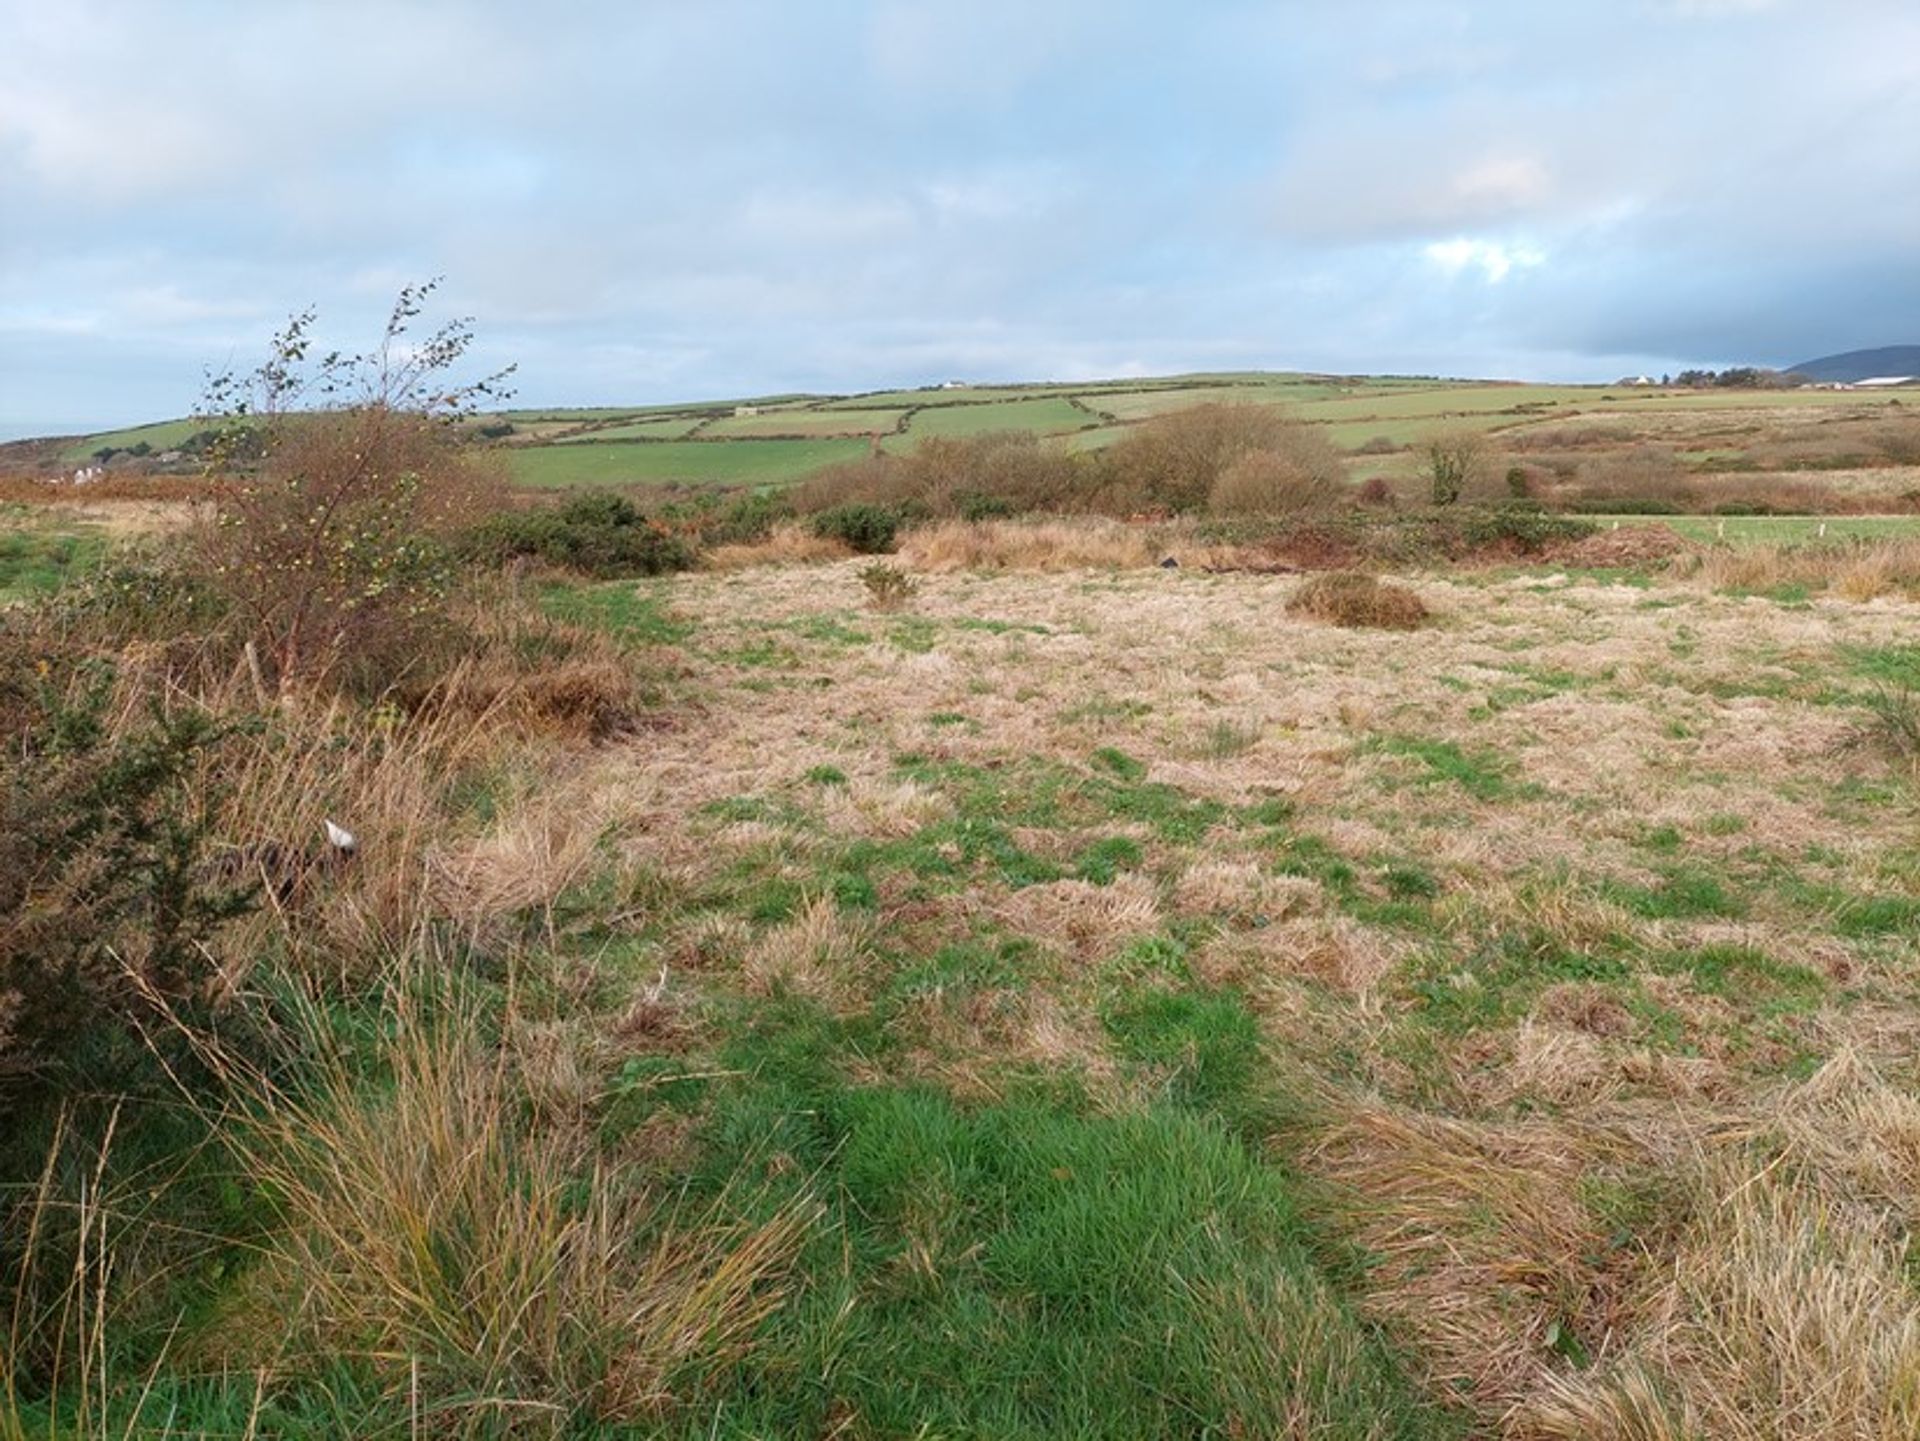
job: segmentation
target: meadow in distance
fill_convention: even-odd
[[[1262,374],[924,390],[592,411],[501,410],[455,384],[468,336],[450,326],[419,368],[354,367],[346,403],[317,407],[295,364],[235,378],[246,407],[127,432],[0,448],[0,1107],[0,1437],[339,1436],[1913,1438],[1920,1421],[1920,392],[1490,383]]]

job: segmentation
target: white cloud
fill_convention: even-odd
[[[1450,278],[1456,278],[1470,270],[1478,270],[1487,284],[1499,284],[1516,270],[1532,269],[1544,265],[1547,257],[1542,251],[1524,243],[1508,244],[1482,239],[1458,237],[1431,243],[1424,247],[1422,255]]]

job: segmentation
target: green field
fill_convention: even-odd
[[[1804,516],[1763,516],[1741,517],[1682,516],[1609,517],[1598,522],[1610,527],[1616,518],[1622,524],[1663,524],[1690,540],[1701,542],[1721,541],[1736,545],[1764,544],[1797,545],[1851,539],[1877,539],[1920,536],[1920,515],[1850,516],[1823,518]]]
[[[1573,447],[1592,446],[1580,436],[1603,425],[1626,447],[1651,439],[1671,446],[1685,465],[1738,466],[1774,414],[1786,413],[1773,430],[1811,437],[1821,411],[1852,422],[1855,436],[1910,414],[1915,392],[1701,390],[1275,373],[1242,372],[1099,381],[903,389],[842,396],[787,394],[750,399],[620,407],[524,408],[499,412],[518,429],[506,443],[515,477],[533,486],[667,482],[752,485],[780,484],[861,452],[868,435],[896,454],[922,439],[1026,429],[1079,452],[1102,447],[1155,416],[1209,402],[1271,406],[1324,429],[1336,445],[1351,452],[1378,438],[1415,451],[1434,435],[1466,431],[1495,434],[1498,448],[1550,431],[1567,434]],[[60,465],[81,464],[98,448],[146,442],[157,451],[187,438],[198,423],[178,419],[75,439],[58,452]],[[1401,474],[1410,462],[1406,454],[1368,459],[1366,473]],[[759,414],[735,415],[740,406],[760,406]]]
[[[855,458],[868,452],[868,442],[857,439],[810,439],[800,440],[617,442],[517,448],[509,454],[513,476],[519,483],[537,487],[666,483],[760,485],[787,483],[831,463]]]
[[[71,578],[98,563],[106,550],[106,540],[97,525],[68,518],[59,508],[0,506],[0,606],[51,592]]]
[[[207,426],[204,420],[185,418],[143,425],[93,435],[75,440],[60,452],[60,458],[64,463],[81,464],[91,459],[95,452],[106,447],[125,448],[145,442],[156,452],[176,447]]]
[[[710,424],[703,433],[712,437],[745,438],[776,436],[857,436],[894,433],[904,413],[898,409],[796,409],[765,411],[753,415],[725,417]]]
[[[566,434],[561,438],[560,443],[569,443],[623,439],[648,439],[669,440],[684,437],[700,423],[700,418],[692,416],[677,416],[634,421],[606,426],[597,426],[589,430]]]
[[[1040,398],[975,405],[932,407],[914,413],[908,429],[909,438],[921,439],[931,437],[965,437],[998,432],[1026,430],[1044,435],[1074,431],[1098,424],[1098,418],[1061,397]]]

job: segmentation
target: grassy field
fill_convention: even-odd
[[[520,429],[508,442],[514,475],[538,487],[660,482],[761,486],[785,484],[817,466],[857,455],[860,436],[879,434],[892,452],[928,437],[967,437],[998,430],[1028,429],[1079,452],[1101,448],[1157,416],[1206,402],[1270,406],[1323,429],[1336,446],[1352,454],[1374,444],[1416,451],[1438,435],[1483,433],[1492,449],[1534,465],[1632,463],[1652,446],[1695,474],[1783,475],[1804,483],[1806,509],[1818,509],[1818,494],[1886,490],[1874,448],[1878,431],[1916,425],[1899,393],[1819,391],[1733,391],[1446,381],[1422,378],[1243,373],[1100,382],[898,390],[840,397],[789,395],[690,405],[529,409],[501,412]],[[157,450],[187,437],[193,422],[173,421],[75,440],[57,453],[61,465],[79,464],[99,447],[146,441]],[[1378,474],[1403,483],[1416,477],[1418,455],[1376,456],[1354,455],[1355,480]],[[605,447],[622,440],[667,442],[659,446]],[[763,406],[757,415],[735,416],[736,405]],[[697,428],[702,445],[677,445]],[[1898,453],[1920,453],[1912,439]]]
[[[1062,433],[1098,425],[1098,418],[1063,398],[1052,397],[985,404],[932,407],[915,412],[908,427],[908,439],[934,437],[963,437],[1004,431],[1027,430],[1043,435]]]
[[[63,462],[74,465],[86,464],[101,448],[124,448],[145,442],[155,451],[163,451],[177,446],[205,427],[205,422],[191,419],[181,419],[148,424],[84,437],[65,447],[59,454]]]
[[[618,422],[611,424],[597,424],[586,430],[575,429],[563,434],[563,442],[590,441],[605,441],[623,439],[669,440],[683,437],[702,423],[702,417],[674,416],[651,419]]]
[[[1291,612],[1301,576],[1219,568],[1198,527],[1063,521],[910,531],[891,563],[913,582],[898,608],[875,609],[864,557],[595,583],[552,574],[477,584],[446,617],[484,640],[426,705],[342,694],[323,705],[264,706],[234,661],[173,671],[138,607],[122,678],[162,678],[152,706],[117,704],[110,724],[136,728],[194,698],[234,722],[196,803],[225,805],[222,844],[304,838],[331,816],[357,829],[365,853],[243,920],[214,947],[223,1010],[195,1056],[268,1045],[273,1065],[188,1066],[149,1093],[91,1096],[0,1136],[12,1176],[0,1263],[0,1435],[760,1437],[1231,1438],[1890,1441],[1920,1428],[1920,665],[1912,564],[1872,592],[1821,582],[1778,597],[1714,564],[1820,538],[1809,521],[1730,521],[1725,551],[1592,571],[1562,559],[1401,573],[1431,618],[1411,633],[1339,628]],[[72,519],[0,511],[0,537],[85,538]],[[60,624],[0,652],[0,679],[34,673]],[[44,589],[79,563],[33,555],[0,580]],[[568,447],[567,453],[741,448],[663,443]],[[46,778],[61,798],[81,779],[54,746]],[[90,630],[82,677],[112,648]]]
[[[108,540],[98,524],[33,507],[0,504],[0,606],[49,593],[103,558]]]
[[[851,436],[892,433],[900,422],[904,411],[897,409],[824,408],[820,409],[785,409],[748,416],[729,416],[711,423],[703,433],[716,437],[746,437],[776,435],[830,436]]]
[[[555,487],[683,482],[692,484],[765,485],[786,483],[834,461],[854,458],[867,452],[868,442],[856,439],[816,439],[808,440],[763,440],[732,442],[675,441],[564,445],[518,448],[509,455],[513,474],[518,483],[539,487]]]

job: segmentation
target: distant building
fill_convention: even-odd
[[[955,390],[971,388],[971,383],[961,380],[948,380],[940,384],[939,389],[946,390]]]
[[[1915,383],[1916,377],[1912,376],[1883,376],[1860,379],[1856,384],[1859,388],[1900,386]]]
[[[1653,379],[1645,375],[1637,375],[1623,378],[1615,383],[1624,387],[1652,387],[1657,384]]]
[[[735,417],[750,417],[757,416],[760,412],[760,406],[744,404],[735,406],[733,413]]]

